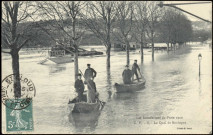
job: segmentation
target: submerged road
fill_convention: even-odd
[[[151,62],[151,52],[145,49],[144,63],[140,65],[142,73],[146,79],[146,83],[145,88],[134,93],[128,93],[116,94],[113,86],[115,82],[122,83],[122,73],[126,60],[125,52],[112,52],[111,61],[111,70],[107,72],[106,65],[106,56],[79,57],[79,68],[84,72],[87,63],[91,63],[91,65],[97,72],[97,76],[95,79],[97,89],[100,94],[100,99],[107,103],[100,114],[73,116],[70,113],[71,111],[68,106],[68,100],[76,96],[73,85],[74,76],[73,63],[62,64],[58,65],[41,65],[36,63],[41,59],[37,57],[28,57],[20,56],[20,72],[29,78],[34,82],[36,89],[36,96],[33,100],[34,133],[178,133],[209,133],[211,129],[212,109],[211,99],[212,97],[212,50],[208,46],[194,45],[187,45],[189,46],[168,54],[165,52],[157,52],[155,55],[155,62]],[[12,73],[11,64],[11,60],[9,56],[3,54],[2,59],[2,78]],[[140,61],[140,55],[138,50],[130,53],[130,63],[132,64],[134,59],[138,59],[138,64]],[[198,54],[202,53],[201,70],[201,77],[199,82],[198,69]],[[98,51],[106,52],[104,46],[93,46]],[[3,127],[6,120],[3,119]],[[3,105],[3,110],[6,108]]]

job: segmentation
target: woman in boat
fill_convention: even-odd
[[[95,103],[96,99],[97,92],[96,89],[96,85],[94,81],[93,82],[93,77],[92,77],[87,81],[88,85],[87,83],[88,90],[87,95],[87,103]]]

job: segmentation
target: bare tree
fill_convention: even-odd
[[[119,3],[117,7],[117,11],[118,15],[117,16],[118,26],[118,30],[119,32],[114,35],[116,36],[117,34],[117,37],[121,40],[119,41],[123,41],[123,44],[124,42],[126,46],[127,60],[127,64],[128,66],[130,62],[129,57],[129,53],[130,45],[129,43],[132,37],[130,34],[131,30],[132,30],[133,20],[133,4],[134,3],[130,2],[123,1]]]
[[[85,2],[79,1],[58,1],[52,2],[42,1],[44,2],[39,2],[38,7],[42,10],[41,13],[43,16],[43,20],[47,21],[52,20],[49,24],[51,28],[49,29],[57,31],[57,33],[60,33],[61,37],[62,38],[66,37],[68,41],[66,44],[63,39],[59,39],[55,41],[64,48],[69,44],[72,48],[73,46],[75,51],[74,54],[74,69],[75,79],[77,79],[77,74],[79,73],[78,64],[78,53],[79,43],[85,31],[83,25],[80,24],[82,19],[81,14],[82,16],[81,9],[86,5]],[[49,36],[53,36],[54,32],[49,32]],[[48,29],[44,28],[42,28],[46,31]]]
[[[148,4],[147,8],[148,10],[148,27],[147,34],[150,40],[151,40],[152,48],[152,61],[154,61],[154,41],[156,34],[156,30],[155,32],[156,28],[157,24],[158,24],[161,13],[160,8],[157,4],[158,4],[157,1],[150,1]]]
[[[148,14],[147,10],[148,2],[146,1],[142,1],[138,2],[139,1],[135,2],[135,7],[134,16],[135,24],[133,28],[134,28],[133,32],[131,33],[133,33],[135,38],[140,44],[141,61],[143,63],[144,58],[143,55],[143,48],[146,42],[146,38],[145,33],[147,28],[148,22]]]
[[[86,26],[102,41],[106,48],[107,59],[106,64],[108,69],[110,66],[110,61],[111,43],[111,37],[114,21],[115,23],[116,12],[115,5],[116,7],[116,2],[108,1],[98,1],[96,2],[89,2],[88,7],[87,7],[85,12],[89,14],[85,15],[84,15]]]
[[[2,44],[5,44],[1,46],[3,47],[7,46],[6,47],[10,50],[8,51],[3,51],[2,49],[2,52],[10,54],[12,58],[12,67],[14,78],[14,91],[15,97],[20,98],[21,96],[21,87],[20,78],[19,59],[19,52],[22,47],[28,43],[31,39],[29,32],[33,27],[32,28],[33,23],[25,23],[23,22],[30,21],[29,14],[34,15],[32,14],[36,13],[37,9],[31,7],[34,7],[32,3],[30,2],[21,2],[17,1],[11,2],[5,2],[7,1],[3,2],[2,11],[2,27],[1,25],[2,31]]]
[[[167,45],[167,52],[169,52],[169,44],[172,43],[172,33],[175,26],[174,25],[176,13],[174,9],[168,8],[166,8],[162,16],[161,25],[162,26],[160,30],[161,30],[162,35],[164,43],[165,41]]]

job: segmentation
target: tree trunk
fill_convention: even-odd
[[[77,76],[79,72],[78,69],[79,71],[78,66],[78,46],[75,47],[74,61],[74,68],[75,80],[77,79]]]
[[[129,54],[129,50],[130,46],[128,41],[126,40],[125,44],[126,42],[126,53],[127,57],[126,55],[127,59],[127,64],[128,66],[130,62],[129,58],[130,60]]]
[[[107,68],[110,68],[110,59],[111,47],[111,43],[108,43],[108,44],[106,48],[107,61],[106,62]]]
[[[176,49],[176,44],[174,44],[174,53]]]
[[[143,53],[143,43],[144,45],[143,37],[143,33],[141,36],[141,43],[140,48],[141,58],[141,62],[142,64],[144,60]]]
[[[141,42],[140,50],[141,56],[141,62],[142,64],[144,60],[143,53],[143,42]]]
[[[73,19],[72,26],[73,38],[72,36],[73,40],[72,38],[74,49],[75,47],[74,61],[74,71],[75,79],[76,81],[78,77],[77,76],[79,72],[78,69],[79,71],[78,66],[78,45],[76,43],[76,31],[75,30],[76,26],[75,28],[76,24],[76,18],[75,17],[71,18]],[[71,3],[74,5],[74,2]],[[70,44],[71,46],[71,41]]]
[[[21,87],[20,78],[19,63],[19,57],[18,50],[16,49],[12,49],[11,53],[12,61],[12,67],[14,78],[14,87],[13,85],[14,90],[14,94],[16,98],[20,98],[21,96]]]
[[[173,43],[171,43],[171,51],[173,51]]]
[[[167,42],[167,53],[169,53],[169,42]]]
[[[152,47],[152,61],[154,61],[154,40],[153,31],[151,35],[152,37],[151,36]]]

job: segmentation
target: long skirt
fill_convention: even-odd
[[[87,103],[95,103],[95,90],[93,89],[88,89],[87,94]]]

